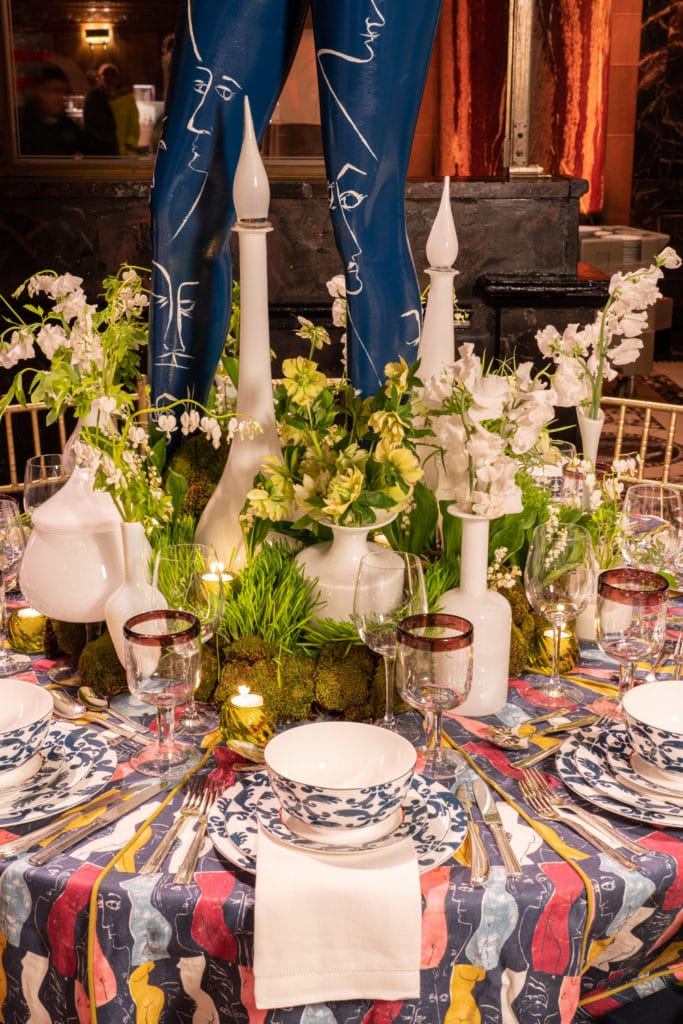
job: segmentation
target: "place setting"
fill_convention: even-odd
[[[465,840],[467,817],[453,793],[437,781],[415,771],[417,755],[413,745],[397,733],[361,723],[323,721],[294,727],[277,735],[265,748],[265,766],[236,781],[217,801],[209,817],[208,833],[217,851],[231,863],[246,870],[256,872],[259,845],[264,835],[279,845],[307,854],[337,857],[380,851],[410,839],[421,873],[449,859]]]
[[[111,780],[117,765],[117,756],[103,737],[93,730],[78,724],[53,720],[53,700],[48,690],[20,679],[7,678],[0,680],[0,801],[0,827],[11,827],[24,824],[57,814],[92,798]]]
[[[633,821],[662,827],[683,828],[683,682],[663,680],[643,683],[625,693],[622,700],[623,721],[589,727],[581,734],[567,739],[556,756],[556,766],[561,780],[572,792],[602,809]]]

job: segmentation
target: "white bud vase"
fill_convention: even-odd
[[[119,515],[110,496],[102,491],[94,491],[88,469],[76,467],[64,486],[32,513],[33,526],[26,548],[19,575],[21,591],[32,606],[49,617],[64,621],[82,623],[103,621],[106,601],[123,580],[123,556]]]
[[[123,626],[127,619],[136,614],[150,610],[167,608],[167,602],[163,595],[151,582],[150,561],[153,552],[140,522],[120,522],[123,553],[123,581],[106,602],[104,616],[111,639],[121,664],[125,665]]]
[[[391,522],[397,512],[383,518],[371,527],[365,526],[359,527],[341,526],[325,520],[333,535],[332,540],[306,547],[294,557],[308,579],[317,580],[318,597],[321,603],[315,612],[318,618],[328,618],[338,621],[347,621],[352,614],[356,581],[361,558],[382,546],[368,540],[369,532]]]
[[[442,612],[462,616],[471,621],[474,627],[473,646],[473,675],[470,695],[457,710],[457,714],[476,717],[492,714],[500,710],[507,703],[512,616],[510,604],[506,598],[487,586],[489,521],[486,517],[463,513],[451,506],[447,511],[462,521],[460,587],[444,592],[439,602]]]
[[[584,457],[590,460],[595,468],[597,460],[600,439],[605,419],[604,411],[600,410],[597,418],[590,417],[581,409],[577,409],[577,420],[581,438],[582,450]]]

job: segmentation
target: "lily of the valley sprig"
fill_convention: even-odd
[[[576,324],[569,324],[561,334],[551,324],[536,334],[540,354],[553,360],[557,366],[552,381],[557,394],[558,406],[581,407],[589,418],[595,419],[599,416],[603,382],[613,380],[618,372],[616,368],[634,362],[642,348],[642,334],[647,328],[647,310],[661,295],[657,283],[663,275],[663,268],[675,269],[681,266],[681,259],[671,247],[666,247],[649,267],[626,273],[618,272],[610,280],[608,301],[590,325],[581,328]]]

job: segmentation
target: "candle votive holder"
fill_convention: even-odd
[[[9,615],[7,625],[7,634],[10,645],[15,651],[28,654],[37,653],[44,650],[45,638],[45,631],[47,619],[45,615],[30,606],[16,609]]]
[[[275,720],[266,708],[263,697],[259,694],[253,693],[247,685],[240,685],[237,693],[227,698],[222,705],[220,719],[220,730],[227,743],[234,741],[265,747],[275,732]]]
[[[550,672],[552,667],[552,655],[553,633],[552,629],[541,627],[535,631],[529,644],[529,650],[527,664],[530,669],[542,672]],[[579,645],[575,634],[570,629],[563,629],[560,638],[560,647],[559,670],[562,675],[571,671],[576,667],[579,656]]]

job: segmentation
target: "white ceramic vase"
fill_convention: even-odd
[[[19,576],[21,591],[32,606],[49,617],[64,621],[83,623],[103,621],[106,601],[123,580],[123,555],[121,537],[121,519],[110,496],[102,491],[94,491],[88,470],[77,466],[66,483],[59,491],[34,511],[32,518],[33,527],[26,548]]]
[[[466,700],[457,710],[457,714],[476,717],[492,714],[500,710],[507,703],[511,630],[511,606],[505,597],[487,587],[489,520],[485,517],[463,513],[451,506],[448,511],[462,521],[460,587],[444,592],[439,602],[443,612],[462,616],[471,621],[474,627],[473,648],[473,675],[471,692]]]
[[[294,557],[308,579],[316,580],[320,605],[316,610],[317,617],[345,621],[352,615],[356,580],[361,558],[382,546],[368,540],[369,532],[393,520],[393,515],[370,527],[365,526],[359,527],[341,526],[326,522],[332,531],[333,537],[331,541],[322,542],[305,548]]]
[[[111,595],[105,605],[104,616],[111,639],[121,664],[125,665],[123,625],[131,616],[144,611],[167,608],[167,602],[163,595],[151,582],[150,562],[152,551],[141,523],[135,522],[120,522],[123,557],[123,578],[121,584]]]
[[[579,641],[595,642],[597,638],[596,625],[597,598],[595,596],[577,617],[575,621],[574,632]]]
[[[577,420],[581,439],[583,456],[592,462],[593,466],[597,464],[598,449],[605,418],[604,412],[600,409],[598,418],[589,417],[582,409],[577,409]]]

